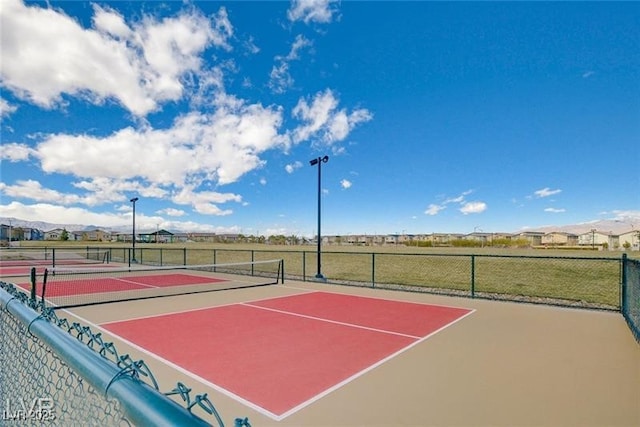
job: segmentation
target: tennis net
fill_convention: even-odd
[[[284,263],[282,259],[203,265],[157,266],[135,266],[119,267],[111,264],[111,268],[72,268],[58,267],[46,269],[40,281],[36,285],[36,292],[45,304],[58,308],[68,308],[89,305],[199,293],[278,284],[284,282]]]

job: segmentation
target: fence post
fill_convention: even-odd
[[[183,249],[183,265],[186,266],[187,264],[187,251],[186,247],[184,248]]]
[[[471,284],[470,282],[471,290],[471,297],[474,298],[475,294],[475,255],[471,255]]]
[[[372,253],[372,267],[371,276],[372,284],[372,288],[375,288],[375,253]]]
[[[306,281],[306,251],[303,251],[302,254],[302,276],[303,281]]]
[[[621,260],[621,264],[620,297],[621,298],[620,305],[620,309],[622,314],[626,313],[626,309],[625,304],[626,300],[627,284],[626,270],[627,264],[627,254],[623,252]]]

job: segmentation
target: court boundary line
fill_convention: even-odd
[[[240,403],[272,419],[279,421],[277,418],[278,416],[248,400],[202,377],[175,363],[170,361],[155,353],[105,328],[78,315],[71,313],[76,318],[96,328],[128,345],[137,350],[175,370],[200,383],[211,388],[227,397]]]
[[[305,290],[311,292],[321,292],[339,295],[343,295],[355,297],[398,302],[402,302],[410,304],[435,306],[454,309],[468,309],[465,307],[455,306],[436,303],[409,301],[399,299],[365,295],[357,295],[346,293],[339,293],[341,292],[327,290],[307,289],[301,287],[281,285],[290,289]],[[378,291],[389,291],[389,289],[364,287],[354,287],[357,289],[364,289]],[[456,296],[452,296],[432,294],[424,292],[424,295],[429,296],[441,296],[451,298],[457,298]],[[338,285],[328,284],[328,286],[344,286],[342,285]],[[317,284],[325,285],[322,282]],[[317,282],[308,282],[312,284]],[[409,291],[400,291],[403,292],[411,292]]]
[[[384,334],[399,336],[412,339],[420,339],[423,337],[405,334],[386,330],[363,326],[358,324],[342,322],[324,318],[307,315],[299,313],[254,305],[253,304],[241,303],[240,305],[263,310],[275,312],[280,314],[294,316],[332,324],[360,329],[367,330]]]
[[[245,302],[236,302],[225,304],[144,316],[124,320],[110,321],[97,324],[88,320],[65,309],[64,311],[89,325],[93,326],[139,351],[212,389],[231,399],[236,401],[275,421],[281,421],[321,399],[380,366],[476,312],[476,309],[400,300],[347,294],[342,294],[338,292],[326,292],[331,294],[357,297],[428,306],[435,306],[460,310],[468,310],[468,312],[423,337],[418,337],[365,327],[359,325],[345,323],[294,313],[252,305],[251,303],[314,293],[321,293],[326,291],[291,287],[287,287],[304,291],[304,293],[255,299]],[[414,340],[412,343],[368,366],[301,403],[278,415],[190,371],[186,368],[168,360],[161,356],[109,330],[101,325],[132,321],[219,308],[233,305],[246,306],[250,308],[272,311],[285,315],[292,315],[330,323],[334,323],[342,326],[366,329],[385,334],[401,335]]]
[[[373,370],[392,359],[409,350],[447,328],[457,323],[467,317],[476,312],[476,309],[468,309],[469,311],[463,315],[436,330],[421,338],[415,340],[410,344],[391,354],[371,365],[355,373],[341,382],[337,383],[285,412],[279,415],[275,414],[268,410],[196,374],[181,366],[176,364],[153,352],[130,341],[111,331],[85,319],[80,316],[75,317],[96,327],[106,333],[117,338],[128,345],[178,371],[194,380],[199,382],[236,401],[275,421],[281,421],[312,404],[333,392],[345,386],[351,382]],[[244,305],[241,303],[224,304],[224,306],[235,305]],[[209,310],[217,307],[208,307]],[[199,310],[188,310],[190,311],[200,311]],[[257,307],[250,306],[252,309]]]
[[[254,299],[240,302],[232,302],[219,305],[203,307],[181,310],[177,310],[159,314],[153,314],[125,319],[101,322],[102,325],[136,320],[140,320],[169,315],[173,315],[192,312],[210,309],[220,307],[224,307],[241,304],[262,301],[298,295],[303,295],[301,294],[288,295]],[[243,288],[229,289],[232,290],[252,289],[251,287]],[[320,292],[322,291],[310,290],[305,290],[309,293]],[[184,296],[182,295],[170,295],[173,297]]]
[[[423,337],[415,341],[407,346],[384,358],[340,382],[293,408],[279,416],[279,418],[275,421],[280,421],[301,410],[360,377],[368,373],[397,356],[409,350],[447,328],[453,325],[474,313],[475,313],[476,309],[469,309],[469,312]]]

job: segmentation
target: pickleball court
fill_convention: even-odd
[[[105,277],[98,278],[103,294],[129,292],[138,287],[149,288],[134,292],[155,292],[154,288],[221,288],[225,291],[196,293],[72,308],[67,312],[113,338],[118,347],[144,359],[167,385],[180,381],[208,395],[226,420],[248,416],[253,426],[400,425],[600,425],[604,419],[617,426],[636,419],[634,403],[640,392],[634,381],[640,377],[625,375],[640,354],[623,336],[629,332],[616,314],[428,295],[290,281],[273,286],[227,288],[234,278],[217,273],[161,272],[119,276],[114,285]],[[64,298],[88,298],[87,294],[66,295],[77,291],[56,291]],[[604,365],[609,359],[620,367],[615,374]],[[617,356],[603,351],[603,346],[610,351],[628,342]],[[615,385],[617,393],[608,392]]]

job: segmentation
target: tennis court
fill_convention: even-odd
[[[155,270],[110,267],[108,272],[57,269],[44,290],[50,304],[70,307],[59,312],[97,330],[113,340],[120,352],[145,360],[161,383],[186,383],[198,393],[206,393],[229,426],[236,417],[247,417],[253,426],[455,426],[464,425],[621,426],[640,425],[640,349],[621,316],[615,313],[489,301],[305,282],[272,280],[279,274],[276,266],[262,267],[262,277],[240,277],[229,269]]]

